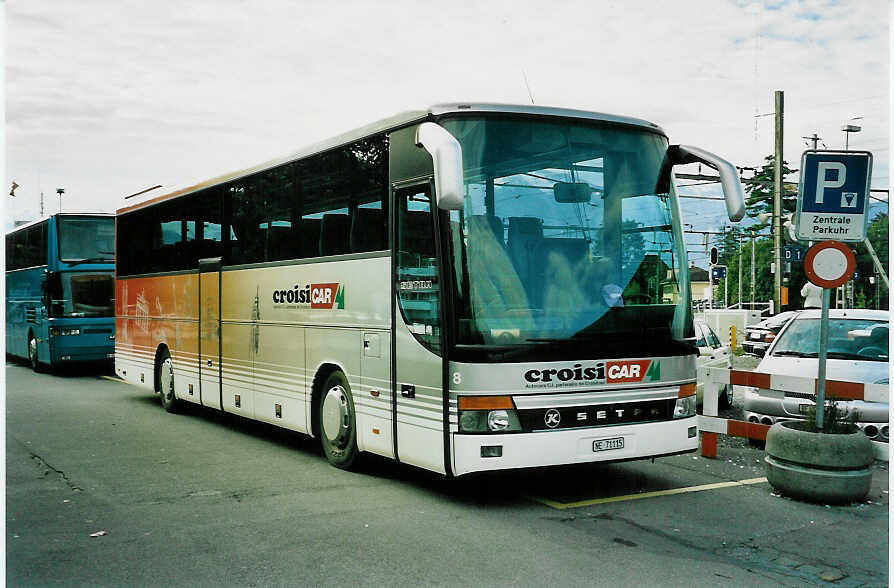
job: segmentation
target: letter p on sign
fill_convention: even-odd
[[[839,162],[831,162],[827,161],[818,163],[818,169],[815,200],[816,204],[822,204],[824,199],[824,190],[827,188],[839,188],[844,185],[846,177],[846,168],[844,164]],[[827,171],[837,170],[837,178],[833,180],[827,179]]]

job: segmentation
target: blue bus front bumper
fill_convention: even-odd
[[[114,359],[114,319],[108,319],[83,319],[76,321],[69,321],[53,320],[50,329],[50,358],[53,365],[75,362],[98,361]],[[76,328],[80,333],[76,335],[54,334],[63,332]]]

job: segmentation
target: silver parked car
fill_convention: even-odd
[[[694,323],[696,338],[696,344],[699,349],[699,356],[697,360],[697,367],[721,367],[727,369],[732,368],[730,348],[722,343],[708,324],[697,318]],[[733,402],[733,385],[726,384],[720,392],[718,400],[718,407],[722,409],[731,407]],[[697,382],[697,403],[699,407],[703,404],[704,382]]]
[[[889,383],[889,311],[851,309],[847,310],[830,309],[826,378],[832,380],[884,384]],[[780,331],[755,371],[764,373],[817,378],[818,373],[818,348],[820,325],[820,310],[806,310],[800,312]],[[745,418],[751,422],[771,424],[781,420],[803,419],[815,404],[813,395],[788,392],[780,392],[750,387],[745,390],[744,404]],[[889,432],[888,403],[869,402],[853,400],[837,402],[868,436],[879,441],[887,441]]]

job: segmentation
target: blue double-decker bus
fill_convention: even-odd
[[[111,360],[114,356],[114,214],[57,214],[52,216],[17,227],[6,235],[6,350],[8,354],[28,360],[35,371],[77,362]]]

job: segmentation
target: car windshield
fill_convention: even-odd
[[[468,347],[532,347],[546,343],[597,346],[597,353],[644,353],[649,345],[660,346],[692,336],[687,271],[682,249],[677,200],[673,192],[655,193],[667,146],[664,136],[632,128],[538,119],[496,118],[454,118],[441,123],[462,143],[466,194],[463,210],[451,211],[449,228],[454,278],[456,344]]]
[[[707,338],[707,342],[711,347],[716,349],[722,347],[721,343],[719,339],[712,329],[708,326],[704,324],[704,330],[705,328]]]
[[[889,344],[888,339],[889,326],[888,321],[875,319],[833,319],[829,319],[828,358],[833,359],[850,359],[870,361],[888,361]],[[771,355],[778,356],[817,357],[819,350],[820,319],[816,318],[798,318],[780,335]]]

